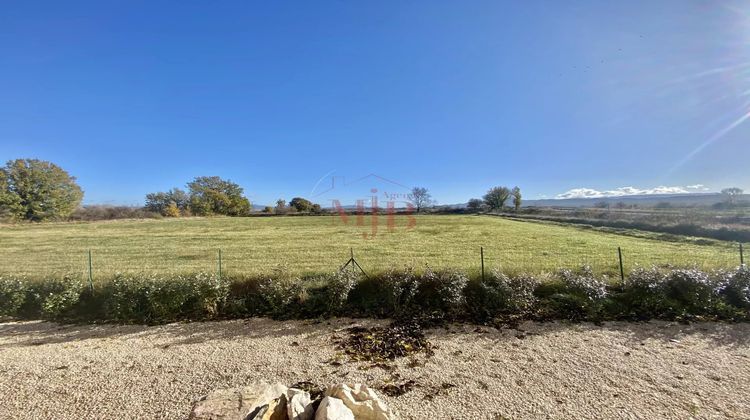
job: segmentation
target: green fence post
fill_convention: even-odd
[[[222,253],[221,249],[218,249],[218,280],[221,281],[222,275]]]
[[[93,280],[92,259],[92,255],[91,250],[88,250],[88,262],[89,286],[91,291],[93,292]]]
[[[481,276],[483,283],[485,279],[484,258],[483,251],[483,247],[480,247],[480,251],[481,267]]]
[[[622,247],[618,247],[619,267],[620,267],[621,281],[623,281],[625,280],[624,271],[623,260],[621,248]]]

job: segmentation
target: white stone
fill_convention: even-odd
[[[289,388],[286,393],[287,403],[287,415],[289,420],[313,420],[314,416],[314,410],[309,392],[293,388]]]
[[[365,385],[361,384],[339,384],[328,388],[325,395],[329,397],[334,397],[341,400],[346,407],[351,410],[357,420],[395,420],[395,416],[390,411],[374,392]]]
[[[264,382],[259,382],[245,387],[216,390],[201,398],[194,404],[188,419],[200,420],[241,419],[252,418],[251,413],[257,412],[261,408],[270,404],[275,407],[284,402],[284,412],[286,412],[286,397],[281,401],[275,401],[286,393],[287,387],[281,384],[268,384]]]
[[[352,411],[345,405],[343,401],[337,398],[326,396],[321,401],[315,414],[315,420],[355,420],[355,417]]]

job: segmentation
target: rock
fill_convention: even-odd
[[[355,417],[352,411],[345,405],[343,401],[337,398],[327,396],[323,398],[315,414],[315,420],[355,420]]]
[[[314,414],[314,409],[310,395],[308,392],[299,389],[289,388],[286,393],[287,403],[287,416],[289,420],[313,420]]]
[[[394,420],[395,416],[390,411],[387,407],[377,396],[374,392],[365,385],[359,384],[350,385],[348,384],[340,384],[329,387],[325,394],[328,397],[333,397],[341,400],[346,407],[352,412],[357,420]]]
[[[260,382],[248,386],[228,389],[216,390],[201,398],[194,404],[188,419],[200,420],[237,419],[243,420],[248,419],[286,419],[286,395],[287,387],[279,383],[271,384]],[[275,413],[281,409],[284,417],[275,417]],[[257,417],[261,412],[266,413],[271,417]]]
[[[287,400],[285,395],[281,395],[280,397],[275,399],[268,404],[258,408],[243,418],[245,420],[287,420]]]

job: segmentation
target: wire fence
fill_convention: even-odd
[[[80,276],[84,279],[93,281],[112,276],[116,273],[144,273],[163,276],[201,272],[221,273],[225,277],[272,275],[280,271],[298,275],[309,275],[335,272],[352,259],[364,272],[373,273],[409,267],[419,270],[429,267],[435,269],[451,268],[465,271],[473,275],[496,270],[509,274],[529,273],[534,274],[588,266],[596,273],[618,277],[625,276],[637,267],[682,268],[696,268],[704,270],[730,269],[745,263],[745,250],[743,245],[723,248],[675,247],[663,253],[644,248],[609,247],[595,250],[559,249],[515,249],[482,246],[473,248],[440,247],[406,252],[379,247],[310,249],[289,247],[284,253],[274,249],[215,248],[211,249],[135,249],[124,247],[101,247],[84,250],[47,250],[38,256],[26,255],[22,260],[0,256],[0,273],[37,278],[64,275]]]

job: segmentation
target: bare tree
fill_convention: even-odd
[[[285,200],[280,198],[276,201],[275,212],[278,214],[284,214],[286,213],[288,209],[286,205],[286,201]]]
[[[732,187],[730,188],[726,188],[722,190],[721,189],[721,193],[727,197],[727,200],[729,204],[735,204],[737,197],[743,194],[745,192],[741,189],[736,187]]]
[[[513,198],[513,204],[516,212],[518,212],[520,209],[522,202],[522,196],[521,191],[519,187],[516,186],[512,189],[511,194]]]
[[[473,198],[468,201],[467,205],[467,209],[470,211],[475,212],[479,212],[484,204],[484,203],[481,199]]]
[[[430,194],[426,188],[422,187],[413,187],[411,192],[408,196],[409,201],[413,203],[416,208],[416,212],[419,212],[423,208],[430,205],[433,201]]]

